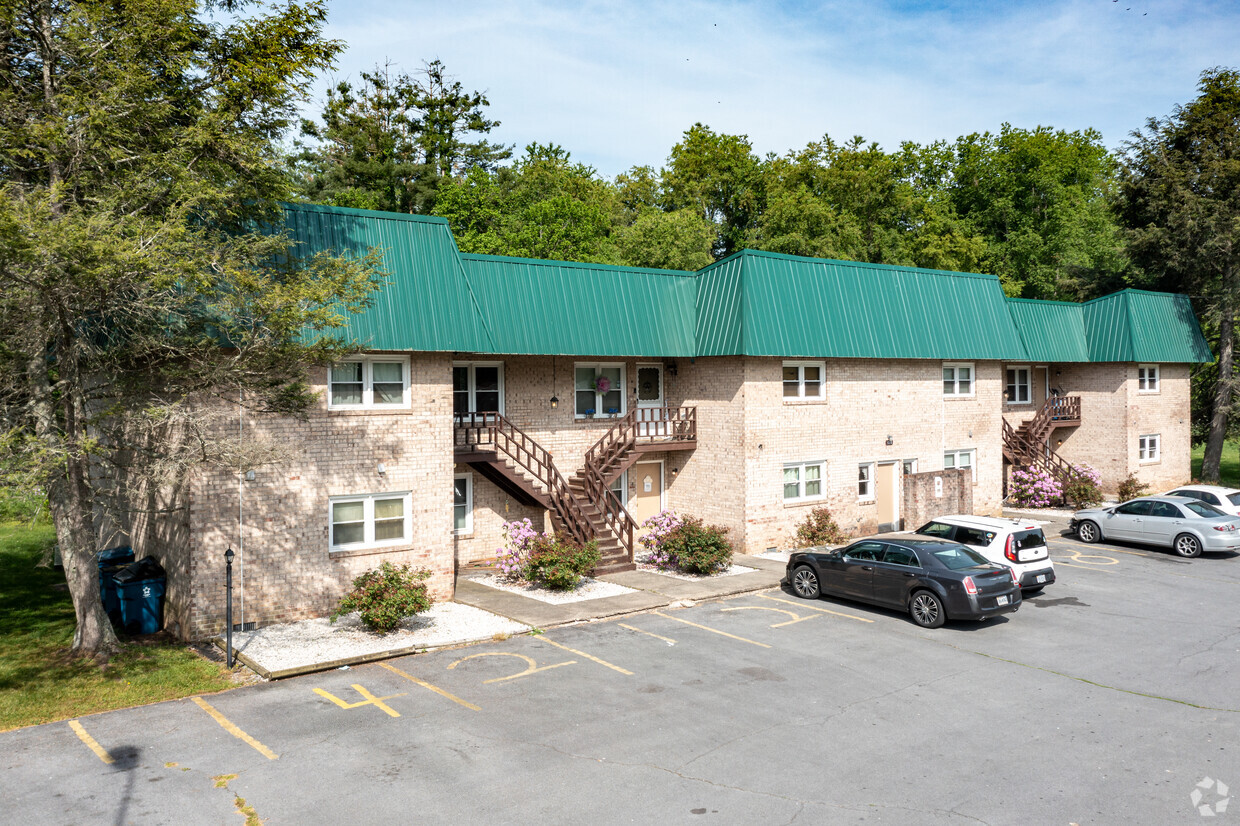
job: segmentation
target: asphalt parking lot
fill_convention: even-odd
[[[510,823],[1200,823],[1197,807],[1219,804],[1217,780],[1240,791],[1240,557],[1215,555],[1189,560],[1137,546],[1080,543],[1046,526],[1059,581],[1011,616],[925,632],[895,612],[829,598],[806,603],[782,589],[395,660],[0,734],[3,819],[16,823],[242,823],[249,813],[268,825],[341,822]],[[1240,803],[1223,818],[1240,818]]]

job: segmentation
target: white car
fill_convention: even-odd
[[[1240,515],[1240,489],[1235,489],[1219,486],[1190,484],[1169,491],[1163,496],[1181,496],[1203,501],[1233,516]]]
[[[936,518],[916,530],[918,534],[955,541],[978,551],[988,560],[1010,568],[1025,594],[1038,591],[1056,580],[1053,564],[1050,559],[1043,532],[1037,523],[1027,520],[1018,520],[969,515],[950,515]]]

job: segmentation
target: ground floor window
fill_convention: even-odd
[[[472,529],[472,474],[468,473],[455,474],[454,483],[454,532],[458,534],[470,533]]]
[[[333,497],[330,501],[330,547],[335,550],[406,543],[411,535],[410,492],[401,492]]]
[[[875,497],[875,463],[864,463],[859,465],[858,484],[858,498],[861,500],[873,500]]]
[[[944,453],[944,469],[967,468],[974,469],[975,453],[974,449],[949,450]],[[973,472],[973,484],[978,483],[975,469]]]
[[[902,471],[905,476],[917,473],[918,471],[918,460],[915,458],[911,459],[905,459],[902,463]]]
[[[1139,462],[1157,462],[1160,458],[1160,434],[1150,434],[1139,436]]]
[[[783,469],[784,501],[793,501],[819,498],[823,497],[823,481],[825,474],[825,462],[817,461],[785,465]]]
[[[610,488],[621,504],[627,506],[628,498],[627,471],[624,471],[611,483]]]

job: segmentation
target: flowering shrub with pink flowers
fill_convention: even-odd
[[[576,544],[566,536],[535,532],[530,519],[505,522],[502,529],[506,540],[505,546],[496,550],[496,565],[502,578],[514,583],[525,582],[561,591],[574,590],[585,575],[597,565],[600,557],[597,542],[592,540],[583,546]]]
[[[533,542],[543,535],[533,529],[530,519],[526,518],[521,520],[506,522],[502,529],[505,539],[505,546],[497,550],[497,566],[502,577],[511,581],[516,581],[524,578]]]
[[[1063,494],[1065,501],[1076,508],[1087,508],[1098,504],[1102,501],[1101,482],[1100,473],[1088,465],[1081,464],[1073,466],[1071,475],[1063,486]]]
[[[1058,480],[1047,471],[1035,466],[1027,468],[1014,468],[1011,473],[1011,484],[1010,499],[1013,504],[1019,507],[1032,507],[1037,508],[1050,507],[1061,503],[1063,496],[1063,490]]]
[[[639,540],[646,550],[646,555],[641,561],[654,565],[662,570],[675,570],[678,562],[673,558],[665,547],[668,538],[676,528],[682,524],[682,520],[671,510],[664,510],[641,523],[640,528],[649,530]]]

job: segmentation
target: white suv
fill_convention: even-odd
[[[1010,567],[1025,593],[1035,592],[1056,581],[1054,567],[1050,559],[1043,532],[1037,524],[1027,520],[1004,519],[970,515],[950,515],[936,518],[917,529],[917,534],[955,541],[975,549],[990,561]]]

